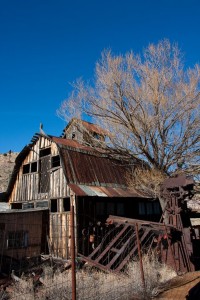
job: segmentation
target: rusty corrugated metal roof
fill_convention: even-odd
[[[85,128],[89,131],[91,131],[101,135],[108,135],[109,133],[98,125],[96,124],[95,124],[81,120],[82,123]]]
[[[185,175],[181,175],[174,177],[167,178],[163,183],[163,187],[167,189],[169,189],[174,188],[179,186],[186,187],[188,185],[194,185],[194,180],[192,176],[187,176],[184,174]]]
[[[77,196],[87,196],[110,197],[108,198],[117,197],[126,197],[141,198],[142,196],[133,189],[116,187],[106,187],[98,186],[100,187],[95,186],[79,185],[73,184],[69,184],[69,186],[71,189],[76,195]]]
[[[93,192],[96,195],[104,194],[111,197],[128,197],[133,197],[134,192],[127,189],[127,177],[126,175],[129,169],[128,165],[124,165],[121,161],[112,159],[106,156],[105,153],[101,153],[92,148],[83,145],[74,140],[65,139],[52,136],[44,136],[57,144],[60,154],[62,165],[65,175],[68,184],[72,184],[76,185],[76,191],[77,195],[87,195]],[[36,134],[31,141],[32,143],[25,147],[20,153],[16,159],[15,166],[7,191],[7,195],[9,195],[16,179],[20,166],[23,160],[28,154],[33,146],[40,137],[40,134]],[[92,186],[93,188],[88,191],[78,187],[81,186]],[[135,197],[139,196],[136,192]],[[95,190],[95,187],[101,188]]]
[[[86,153],[79,151],[75,149],[70,149],[62,147],[60,149],[60,154],[63,164],[65,171],[66,178],[68,183],[81,184],[87,185],[102,186],[127,186],[126,175],[128,168],[124,166],[118,161],[110,159],[104,155],[96,154],[94,152]]]
[[[70,139],[66,139],[57,137],[51,136],[52,141],[59,145],[61,145],[66,146],[70,148],[74,148],[87,151],[92,151],[92,148],[79,143],[78,141]]]
[[[71,125],[75,123],[76,124],[80,126],[81,124],[87,131],[96,133],[100,135],[110,135],[110,133],[99,126],[100,125],[94,124],[86,121],[80,120],[82,119],[73,118],[66,127],[65,130],[65,131],[68,130],[68,129]]]

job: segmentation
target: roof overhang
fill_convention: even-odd
[[[116,187],[93,186],[74,184],[69,184],[70,189],[74,192],[76,196],[81,196],[100,197],[106,197],[113,198],[111,197],[131,198],[146,198],[146,197],[138,193],[136,190],[128,188]]]

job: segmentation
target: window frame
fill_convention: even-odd
[[[29,245],[29,232],[27,231],[21,230],[17,230],[19,231],[8,231],[7,236],[7,249],[18,249],[27,248]]]
[[[56,156],[52,156],[51,159],[51,168],[57,168],[61,166],[61,164],[60,155],[54,155]],[[58,158],[58,160],[55,159]]]

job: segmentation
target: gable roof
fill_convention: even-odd
[[[81,144],[74,140],[65,139],[52,136],[46,136],[37,133],[33,137],[31,143],[23,148],[23,149],[17,157],[15,162],[15,166],[8,186],[7,193],[7,197],[11,192],[15,182],[21,165],[26,156],[28,155],[34,145],[39,139],[40,137],[44,137],[48,139],[56,144],[58,148],[64,173],[68,184],[79,185],[113,188],[118,188],[127,189],[127,185],[126,174],[128,170],[128,167],[124,165],[118,160],[111,159],[101,152],[97,151],[93,148]],[[132,195],[134,198],[137,194],[140,198],[141,196],[133,188],[132,190]],[[119,195],[126,196],[126,192],[113,192]],[[106,193],[109,194],[108,189]]]
[[[93,133],[95,133],[101,135],[109,135],[108,131],[105,130],[98,125],[93,123],[82,120],[81,119],[73,118],[68,124],[63,131],[63,137],[64,137],[66,132],[70,129],[71,126],[76,125],[77,127],[77,128],[81,126],[87,131]]]

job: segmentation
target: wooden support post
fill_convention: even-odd
[[[142,258],[141,248],[140,244],[139,235],[138,225],[139,224],[135,223],[135,227],[136,235],[137,242],[138,252],[140,264],[141,278],[143,284],[144,292],[145,294],[146,292],[145,281],[144,272]]]
[[[74,207],[75,206],[71,205],[70,216],[71,221],[70,223],[71,241],[71,253],[72,269],[71,268],[72,276],[72,300],[76,300],[76,270],[75,253],[75,236],[74,219]]]

